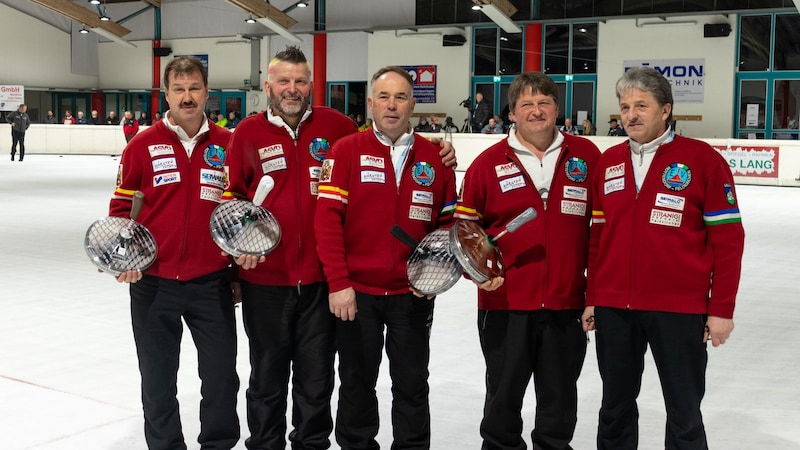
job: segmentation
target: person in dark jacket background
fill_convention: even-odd
[[[18,143],[20,153],[19,162],[23,161],[25,150],[24,140],[26,131],[30,125],[30,119],[27,113],[27,105],[21,104],[17,111],[7,114],[7,120],[11,125],[12,138],[11,161],[15,161],[15,156]]]

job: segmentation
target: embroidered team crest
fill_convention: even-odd
[[[330,143],[327,139],[323,138],[313,138],[309,145],[309,152],[312,158],[313,158],[317,161],[323,161],[327,153],[330,148]]]
[[[204,160],[208,166],[214,168],[218,168],[224,165],[225,159],[225,149],[220,146],[215,144],[211,144],[205,149],[203,154]]]
[[[687,165],[680,163],[671,163],[664,171],[662,175],[662,184],[668,189],[672,191],[682,191],[690,184],[692,177],[691,169]]]
[[[732,186],[731,184],[725,183],[724,186],[724,190],[727,202],[731,205],[735,205],[735,198]]]
[[[577,157],[570,157],[565,164],[565,171],[567,178],[573,182],[580,183],[586,181],[588,174],[588,170],[586,162],[582,159]]]
[[[415,162],[412,168],[412,177],[415,182],[419,185],[425,187],[432,185],[435,179],[435,171],[433,167],[426,162]]]

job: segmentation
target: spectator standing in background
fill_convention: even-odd
[[[106,125],[118,125],[120,124],[120,120],[116,115],[115,110],[114,112],[113,110],[109,112],[109,115],[106,119]]]
[[[81,125],[85,125],[89,123],[88,122],[84,115],[84,111],[77,111],[77,116],[75,120],[75,124]]]
[[[15,112],[12,112],[7,115],[6,119],[11,125],[12,140],[11,157],[11,161],[15,161],[15,155],[18,143],[20,154],[19,161],[22,162],[24,157],[25,149],[25,145],[24,143],[26,131],[30,125],[30,119],[27,113],[27,105],[21,104]]]
[[[57,124],[58,120],[54,115],[52,110],[48,110],[47,115],[45,118],[43,123],[48,124]]]
[[[607,136],[625,136],[627,135],[625,131],[619,124],[617,119],[612,119],[608,121],[610,127]]]
[[[103,119],[100,116],[97,110],[92,110],[91,112],[91,116],[87,121],[89,125],[103,125],[104,123]]]
[[[123,126],[123,131],[126,142],[130,142],[133,137],[138,133],[139,127],[139,123],[135,120],[132,111],[125,111],[124,115]]]
[[[473,133],[480,133],[488,121],[492,114],[489,104],[485,101],[482,93],[478,92],[475,98],[475,102],[472,119]]]
[[[146,111],[142,111],[138,120],[137,121],[140,127],[141,126],[147,126],[151,125],[150,119],[148,114]]]
[[[75,119],[72,115],[71,111],[70,110],[66,110],[65,115],[62,121],[63,124],[67,125],[71,125],[75,124]]]

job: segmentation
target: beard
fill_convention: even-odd
[[[274,95],[270,91],[270,103],[276,112],[283,116],[295,118],[300,117],[308,108],[309,103],[307,98],[299,96],[300,105],[288,104],[284,104],[282,100],[287,99],[296,100],[291,97],[287,98]]]

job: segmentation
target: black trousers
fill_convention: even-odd
[[[597,448],[619,450],[636,449],[638,445],[638,409],[636,401],[641,387],[645,351],[649,345],[657,368],[666,408],[667,419],[665,441],[665,449],[708,449],[700,407],[705,391],[705,375],[707,364],[707,351],[703,336],[706,319],[705,315],[626,310],[598,307],[595,309],[596,343],[599,370],[603,383],[603,396],[599,417]]]
[[[12,129],[12,144],[11,153],[12,159],[16,153],[18,144],[19,142],[19,160],[22,161],[24,157],[25,151],[25,146],[24,142],[25,138],[25,132],[16,131]]]
[[[202,428],[197,439],[203,450],[228,450],[234,447],[240,436],[240,428],[236,410],[239,382],[236,370],[236,357],[237,347],[234,308],[227,270],[184,282],[145,275],[139,282],[130,285],[132,323],[142,381],[142,399],[144,412],[146,441],[150,450],[183,450],[187,448],[184,440],[176,395],[180,348],[184,320],[189,330],[198,352],[198,371],[201,382],[200,420]]]
[[[428,370],[430,351],[430,333],[433,317],[434,301],[411,295],[374,296],[356,292],[357,310],[355,321],[336,321],[336,341],[339,358],[340,391],[336,427],[336,439],[342,450],[367,449],[378,449],[379,445],[375,440],[379,427],[378,402],[375,391],[384,343],[384,329],[386,329],[385,345],[390,364],[393,399],[391,413],[393,432],[392,449],[430,449],[430,420]]]
[[[335,318],[329,311],[327,286],[324,282],[301,286],[265,286],[242,282],[244,328],[249,336],[251,372],[247,394],[247,419],[251,435],[246,441],[247,449],[274,450],[285,448],[287,398],[290,371],[292,375],[292,430],[289,437],[293,449],[326,449],[330,447],[329,437],[333,428],[330,401],[334,386]]]
[[[525,449],[526,445],[521,436],[523,424],[521,413],[525,391],[533,375],[536,399],[536,412],[533,430],[531,434],[534,449],[569,449],[577,421],[577,381],[581,372],[586,352],[587,338],[579,323],[582,310],[492,311],[478,310],[478,330],[486,367],[486,395],[483,418],[480,429],[483,440],[482,449]]]

